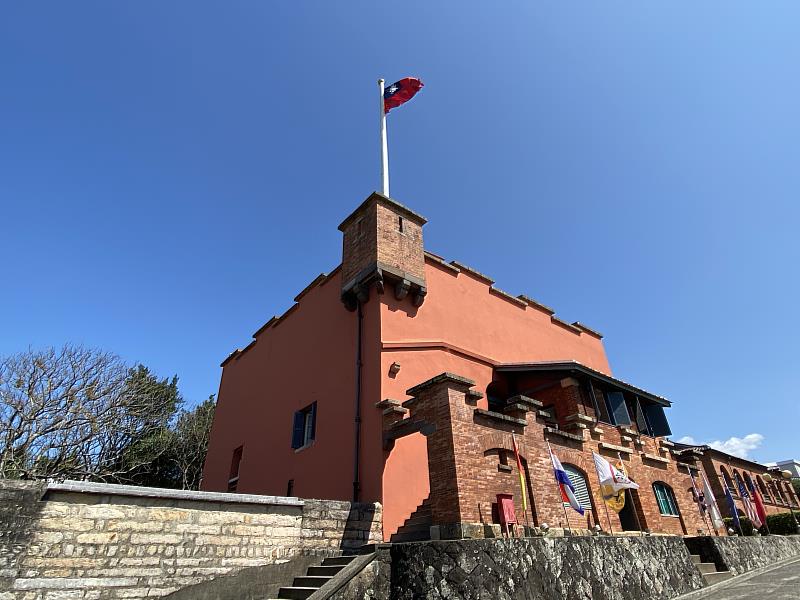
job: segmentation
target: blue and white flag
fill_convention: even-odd
[[[585,510],[575,496],[575,490],[574,486],[559,460],[551,450],[551,458],[553,465],[555,477],[561,492],[563,502],[567,503],[582,516]]]

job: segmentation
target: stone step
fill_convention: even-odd
[[[346,566],[351,562],[357,557],[350,555],[347,556],[327,557],[322,561],[322,566]]]
[[[282,600],[284,599],[295,600],[305,600],[313,594],[319,588],[311,587],[284,587],[279,590],[278,598]]]
[[[712,585],[720,582],[725,581],[733,577],[733,574],[728,571],[722,571],[718,572],[703,574],[703,577],[707,585]]]
[[[314,566],[308,567],[307,572],[307,576],[318,576],[333,577],[343,569],[345,565],[335,565],[329,566],[323,565],[321,566]]]
[[[702,561],[700,555],[691,554],[690,557],[693,563],[696,564],[700,564]]]
[[[402,535],[414,533],[422,533],[429,534],[430,530],[430,524],[426,523],[415,524],[417,525],[407,526],[403,526],[397,531],[395,535]]]
[[[697,566],[701,573],[705,575],[705,574],[716,573],[717,571],[715,563],[697,563]]]
[[[293,587],[312,587],[319,588],[333,578],[332,576],[315,576],[307,575],[305,576],[295,577],[293,583]]]
[[[391,543],[400,543],[416,541],[423,541],[431,539],[429,531],[417,530],[418,531],[403,532],[399,532],[391,536]]]
[[[429,515],[428,517],[413,517],[407,520],[400,529],[411,527],[424,525],[430,527],[432,524],[432,519]]]

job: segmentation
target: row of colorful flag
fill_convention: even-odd
[[[625,507],[625,489],[639,489],[639,485],[631,480],[620,456],[616,465],[596,453],[592,452],[602,497],[606,505],[619,514]],[[707,515],[716,531],[725,526],[709,481],[703,471],[699,472],[702,489],[699,488],[693,472],[689,470],[695,498],[704,521]],[[734,475],[747,518],[759,529],[766,521],[766,511],[760,493],[751,481],[743,481],[735,471]],[[576,496],[576,490],[566,470],[548,444],[555,480],[561,494],[562,501],[583,516],[585,509]],[[512,433],[513,447],[517,464],[522,495],[523,510],[527,512],[527,500],[525,478],[516,440]],[[741,533],[742,528],[733,498],[726,481],[724,486],[726,498],[734,523]]]

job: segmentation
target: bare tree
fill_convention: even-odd
[[[60,349],[51,348],[41,351],[29,351],[0,359],[0,477],[34,478],[39,477],[89,479],[108,481],[128,481],[132,474],[152,463],[155,453],[163,451],[153,440],[165,429],[180,402],[176,380],[158,382],[144,367],[130,368],[117,356],[100,350],[68,345]],[[148,444],[147,451],[132,451],[138,444]],[[164,385],[171,386],[170,399],[165,400]]]

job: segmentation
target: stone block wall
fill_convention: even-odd
[[[378,552],[372,563],[336,593],[328,597],[334,600],[436,600],[494,598],[498,600],[549,600],[555,598],[566,600],[613,600],[668,599],[703,587],[704,583],[681,538],[671,537],[620,537],[536,538],[493,540],[468,540],[397,544]]]
[[[770,565],[782,560],[800,555],[800,536],[779,536],[773,535],[764,537],[753,536],[743,537],[715,537],[705,536],[686,539],[686,543],[692,553],[700,555],[703,562],[714,562],[719,570],[730,570],[735,575],[739,575],[751,570]]]
[[[40,501],[41,485],[16,482],[0,482],[0,491],[11,497],[18,509],[0,512],[0,541],[14,549],[8,553],[4,546],[0,574],[0,600],[76,600],[154,597],[247,567],[279,563],[308,554],[331,555],[382,539],[380,505],[274,497],[179,491],[79,483],[49,485]]]

